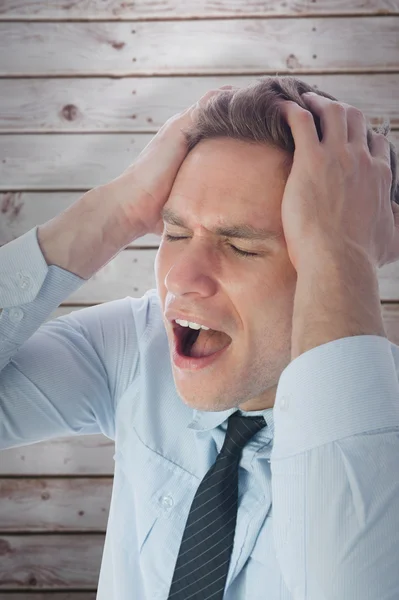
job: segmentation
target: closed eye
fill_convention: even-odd
[[[248,257],[257,256],[259,255],[255,253],[251,253],[243,251],[230,244],[230,246],[235,253],[241,256]],[[187,237],[180,237],[172,236],[168,234],[165,234],[164,237],[165,237],[167,241],[175,241],[183,239],[187,239]]]

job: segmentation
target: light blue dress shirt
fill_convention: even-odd
[[[0,413],[0,448],[8,448],[63,436],[101,433],[115,441],[115,470],[111,503],[97,596],[98,600],[166,600],[188,512],[199,484],[221,450],[227,427],[227,419],[235,408],[219,412],[194,411],[180,400],[174,385],[168,343],[156,290],[150,290],[141,298],[129,297],[80,310],[44,324],[45,319],[85,280],[54,265],[48,266],[38,244],[36,227],[0,249]],[[399,600],[399,347],[382,337],[367,335],[339,339],[307,351],[291,362],[280,375],[274,408],[242,414],[264,416],[267,424],[244,448],[239,470],[239,494],[236,533],[226,584],[225,600]]]

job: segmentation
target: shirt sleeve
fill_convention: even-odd
[[[294,600],[398,600],[399,591],[399,347],[382,337],[366,335],[339,339],[309,350],[292,361],[283,372],[279,381],[274,409],[275,435],[271,458],[273,513],[273,533],[277,557],[285,580]]]
[[[50,314],[74,291],[87,281],[55,265],[48,266],[39,246],[36,227],[25,234],[0,248],[0,305],[3,309],[0,316],[0,450],[64,436],[102,433],[114,440],[114,418],[115,400],[134,371],[137,358],[137,342],[133,325],[132,308],[128,298],[83,309],[44,323]],[[123,348],[127,356],[118,361],[117,348]]]

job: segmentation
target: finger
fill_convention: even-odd
[[[341,102],[340,104],[345,108],[346,112],[347,124],[348,132],[348,136],[347,141],[353,143],[357,143],[361,146],[363,146],[368,149],[367,138],[367,122],[364,114],[358,109],[346,103]]]
[[[323,139],[321,143],[331,143],[338,144],[347,143],[348,139],[347,119],[346,110],[339,102],[333,101],[325,97],[311,92],[303,93],[302,97],[312,110],[320,119]]]
[[[390,166],[390,145],[389,141],[386,136],[380,133],[373,131],[371,136],[370,143],[370,154],[375,158],[379,158],[383,160]]]
[[[299,106],[296,102],[288,101],[283,101],[280,105],[280,109],[288,124],[294,137],[295,147],[307,153],[311,153],[314,149],[320,143],[316,127],[313,116],[309,111]]]

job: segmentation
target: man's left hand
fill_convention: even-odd
[[[286,101],[282,102],[282,110],[294,137],[295,149],[292,167],[285,187],[282,204],[282,222],[290,260],[297,270],[299,264],[316,255],[321,246],[329,250],[345,251],[345,247],[358,249],[367,256],[372,264],[378,267],[397,261],[399,257],[399,205],[390,201],[390,190],[392,182],[389,142],[384,135],[373,132],[370,151],[367,142],[367,126],[365,117],[361,111],[347,104],[334,101],[313,93],[301,95],[305,102],[320,118],[323,139],[319,141],[313,115],[294,102]]]

